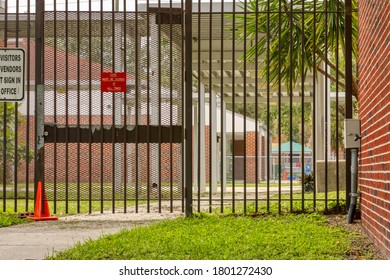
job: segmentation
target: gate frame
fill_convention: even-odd
[[[37,120],[35,123],[35,151],[36,155],[35,159],[34,194],[36,194],[37,186],[39,181],[41,181],[44,187],[44,94],[43,75],[44,71],[43,69],[44,65],[43,61],[44,55],[43,50],[44,20],[45,0],[36,0],[36,12],[35,35],[36,44],[35,53],[36,60],[35,63],[35,95],[36,99],[35,106],[35,116]],[[43,115],[40,117],[38,116]]]
[[[185,18],[184,25],[185,23],[185,45],[185,107],[184,105],[185,128],[185,145],[184,156],[186,165],[184,169],[185,195],[185,212],[186,216],[192,215],[193,211],[192,207],[193,203],[193,166],[192,161],[193,157],[192,152],[192,72],[192,10],[193,0],[185,0],[185,10],[184,14]],[[36,57],[35,72],[35,90],[36,100],[39,101],[43,95],[43,69],[44,65],[43,58],[44,15],[45,7],[45,0],[36,0],[36,19],[35,32],[36,48],[35,53]],[[353,109],[352,94],[352,14],[352,4],[351,0],[345,0],[345,19],[346,29],[345,33],[346,49],[345,60],[346,90],[346,101],[345,114],[346,118],[351,118]],[[39,118],[39,111],[43,112],[44,104],[36,101],[35,107],[37,120],[35,124],[36,141],[35,144],[35,151],[36,155],[35,160],[34,189],[36,192],[36,187],[39,181],[44,182],[44,127],[43,118]],[[349,193],[351,188],[351,172],[349,168],[351,161],[351,153],[350,149],[346,149],[346,203],[348,208],[350,201]]]
[[[192,0],[185,0],[185,35],[183,39],[185,42],[185,102],[184,110],[185,122],[185,153],[184,157],[185,167],[184,173],[185,181],[185,212],[186,216],[191,216],[193,212],[192,206],[193,204],[193,198],[192,173],[193,169],[192,158],[192,135],[193,137],[192,128]]]
[[[353,67],[352,60],[352,1],[351,0],[345,0],[345,51],[345,77],[345,118],[353,118],[353,107],[352,84],[352,69]],[[349,208],[351,200],[349,195],[351,191],[351,149],[346,149],[346,204],[347,208]]]

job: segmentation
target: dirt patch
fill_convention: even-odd
[[[352,251],[348,257],[349,259],[354,260],[363,260],[367,259],[378,260],[384,260],[386,259],[375,244],[364,234],[363,226],[362,225],[361,220],[356,220],[351,224],[346,224],[346,215],[337,215],[331,214],[333,215],[326,215],[328,223],[332,226],[336,226],[347,230],[356,233],[355,237],[352,240]]]

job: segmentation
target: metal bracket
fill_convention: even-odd
[[[44,85],[37,85],[37,103],[36,107],[37,113],[36,111],[37,131],[37,143],[38,145],[37,149],[43,148],[44,144],[44,139],[45,135],[44,128]]]

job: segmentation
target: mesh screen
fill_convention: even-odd
[[[182,72],[182,38],[180,25],[157,25],[154,14],[117,13],[112,18],[112,13],[94,13],[59,12],[46,14],[45,41],[45,123],[55,123],[58,129],[64,129],[65,133],[55,139],[55,143],[48,143],[45,147],[45,161],[46,187],[49,200],[66,201],[71,212],[71,204],[75,202],[79,204],[85,201],[113,201],[136,200],[138,204],[144,204],[146,200],[163,200],[182,199],[182,144],[162,143],[173,141],[172,128],[169,135],[164,137],[160,128],[157,137],[152,137],[150,127],[166,127],[182,125],[182,93],[183,89]],[[100,72],[127,72],[127,93],[100,92]],[[121,128],[126,126],[136,134],[133,143],[125,143],[125,139],[114,132],[108,136],[101,129]],[[83,133],[92,134],[97,128],[100,132],[100,143],[82,141]],[[138,139],[143,138],[141,126],[145,126],[150,139],[142,143]],[[109,208],[112,206],[104,203],[97,207]],[[75,135],[69,132],[72,128],[76,128]]]

